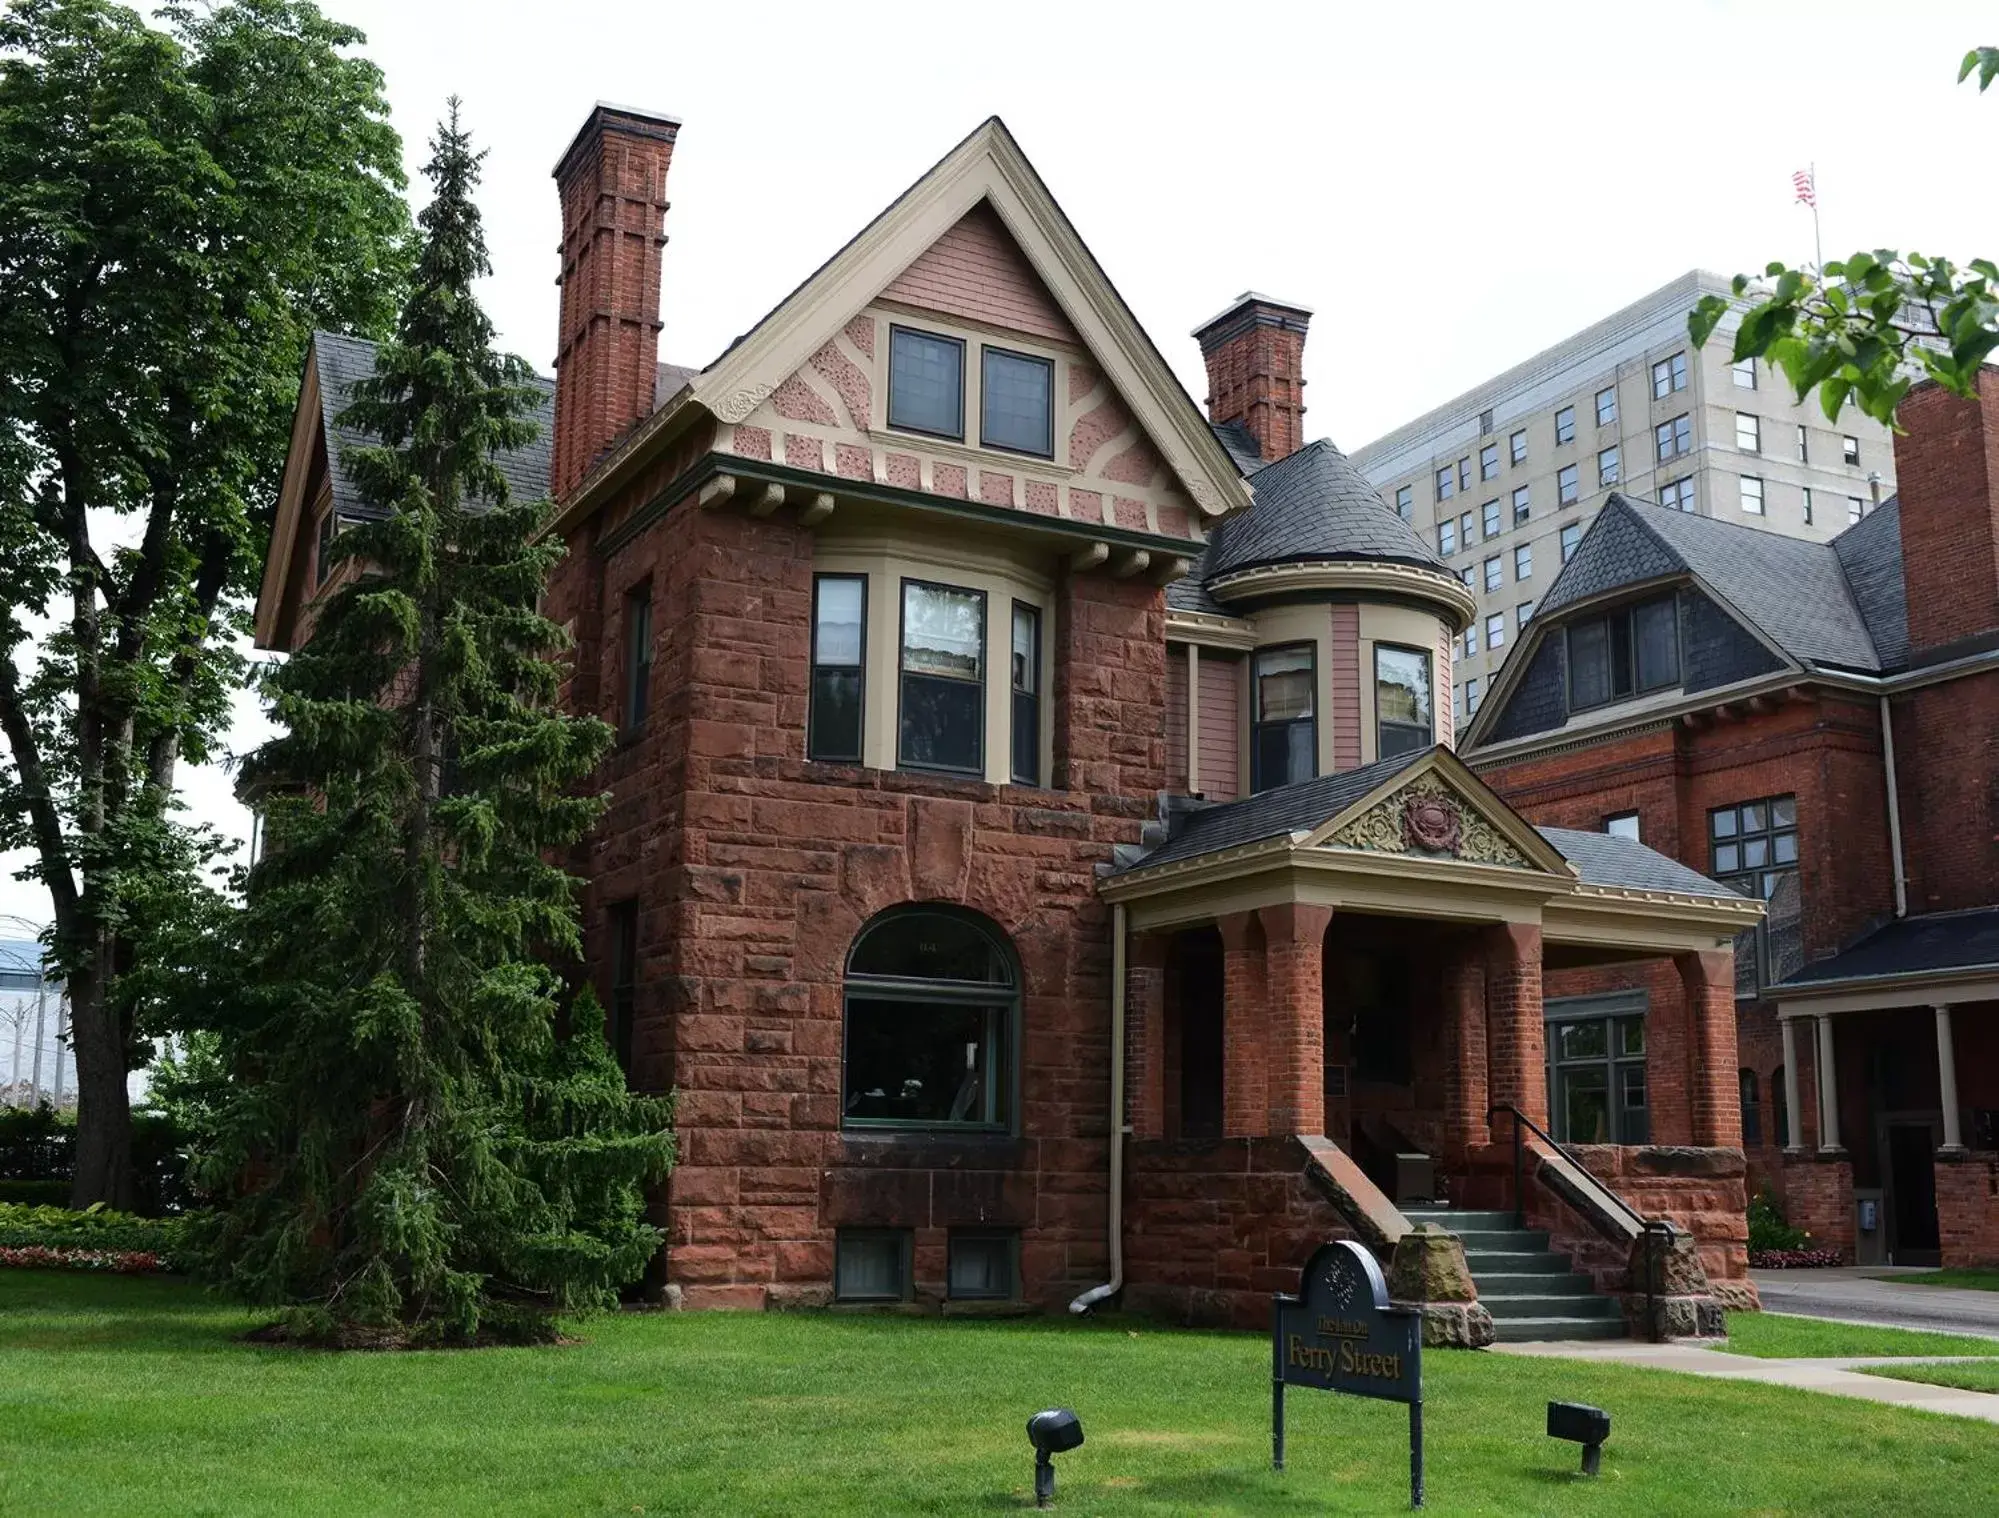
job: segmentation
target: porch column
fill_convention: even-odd
[[[1266,1061],[1267,1016],[1264,936],[1255,911],[1220,917],[1216,924],[1224,946],[1223,1036],[1223,1134],[1229,1137],[1262,1136],[1268,1132]]]
[[[1539,924],[1504,923],[1488,931],[1485,957],[1485,998],[1490,1100],[1493,1105],[1511,1104],[1544,1129],[1549,1123],[1542,979],[1542,933]]]
[[[1268,1132],[1274,1135],[1323,1134],[1325,1125],[1324,1088],[1325,1077],[1323,960],[1326,931],[1333,914],[1330,907],[1293,903],[1261,908],[1258,914],[1264,931],[1268,1022]]]
[[[1692,1059],[1690,1101],[1693,1143],[1702,1147],[1742,1148],[1735,998],[1735,976],[1732,950],[1691,951],[1674,957],[1684,990]]]
[[[1445,1020],[1446,1064],[1443,1076],[1445,1106],[1442,1148],[1451,1156],[1459,1159],[1470,1149],[1490,1142],[1484,966],[1475,950],[1467,945],[1456,952],[1443,969],[1441,986]]]
[[[1820,1015],[1815,1018],[1817,1038],[1816,1078],[1819,1104],[1819,1153],[1824,1154],[1844,1154],[1840,1139],[1838,1121],[1838,1086],[1836,1070],[1832,1021],[1830,1016]]]
[[[1126,1020],[1127,1054],[1125,1118],[1135,1139],[1157,1139],[1165,1135],[1165,1022],[1164,1009],[1168,939],[1160,934],[1133,932],[1128,938],[1126,968]]]
[[[1780,1138],[1786,1153],[1803,1153],[1802,1116],[1799,1093],[1798,1056],[1795,1032],[1797,1019],[1783,1016],[1780,1020],[1784,1064],[1785,1132]]]
[[[1940,1152],[1956,1155],[1965,1153],[1961,1135],[1958,1093],[1954,1062],[1954,1052],[1950,1005],[1938,1004],[1933,1007],[1935,1016],[1943,1131],[1943,1141]]]

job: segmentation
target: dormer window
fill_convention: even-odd
[[[1669,595],[1612,611],[1608,615],[1571,624],[1567,630],[1570,710],[1580,711],[1677,685],[1680,681],[1676,597]]]
[[[894,428],[962,441],[964,437],[964,343],[957,339],[896,326],[891,328],[888,423]]]
[[[1052,365],[1049,360],[989,346],[982,348],[981,387],[981,443],[986,446],[1046,458],[1053,457],[1052,414]]]

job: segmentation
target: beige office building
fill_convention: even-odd
[[[1769,531],[1823,540],[1836,535],[1895,492],[1889,432],[1851,407],[1829,425],[1815,395],[1800,406],[1780,374],[1730,362],[1734,317],[1727,318],[1704,350],[1690,345],[1686,316],[1703,294],[1729,295],[1728,280],[1699,269],[1351,454],[1358,469],[1461,577],[1480,602],[1478,614],[1456,649],[1454,702],[1460,719],[1474,711],[1529,616],[1612,491]]]

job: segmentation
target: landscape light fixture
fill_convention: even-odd
[[[1035,1479],[1036,1507],[1045,1509],[1052,1505],[1055,1488],[1055,1473],[1051,1456],[1070,1451],[1084,1443],[1084,1433],[1078,1415],[1071,1409],[1060,1408],[1041,1411],[1029,1419],[1026,1426],[1028,1436],[1036,1452]]]
[[[1593,1477],[1599,1475],[1601,1448],[1610,1435],[1610,1417],[1604,1410],[1590,1405],[1550,1401],[1547,1407],[1547,1435],[1551,1437],[1579,1443],[1583,1446],[1581,1460],[1581,1474]]]

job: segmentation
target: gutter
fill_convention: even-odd
[[[1120,903],[1113,906],[1111,1025],[1109,1190],[1107,1211],[1110,1279],[1080,1294],[1068,1306],[1072,1314],[1083,1315],[1119,1292],[1125,1282],[1122,1248],[1122,1189],[1125,1139],[1129,1129],[1125,1116],[1125,1057],[1127,1002],[1126,985],[1126,907]]]
[[[1888,825],[1896,919],[1907,916],[1906,876],[1902,832],[1900,826],[1896,758],[1889,697],[1883,693],[1879,699],[1879,714],[1883,747]]]

